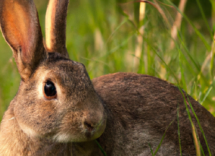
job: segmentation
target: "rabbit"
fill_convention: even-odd
[[[103,105],[93,86],[91,81],[83,64],[73,61],[68,58],[68,54],[65,47],[65,19],[66,9],[68,5],[68,1],[57,0],[50,0],[48,15],[53,20],[49,22],[53,25],[47,28],[47,33],[51,33],[46,39],[51,41],[47,43],[44,47],[43,40],[37,12],[33,0],[0,0],[0,25],[3,36],[11,48],[16,62],[21,79],[20,85],[17,94],[10,104],[3,117],[0,129],[0,156],[31,155],[68,155],[69,150],[68,147],[70,142],[85,142],[96,139],[104,132],[106,125],[106,113]],[[60,19],[55,18],[59,15],[61,15]],[[57,11],[54,15],[51,11]]]
[[[132,73],[117,73],[105,75],[94,79],[91,81],[84,66],[80,63],[70,60],[66,47],[66,20],[68,0],[50,0],[48,6],[46,16],[46,38],[44,44],[36,8],[32,0],[0,0],[0,28],[5,39],[11,48],[14,56],[21,79],[20,86],[16,96],[11,102],[3,117],[0,128],[0,155],[5,156],[23,155],[42,156],[51,156],[56,155],[63,156],[101,156],[105,153],[109,156],[151,156],[159,146],[156,156],[196,156],[195,135],[195,130],[201,145],[201,149],[205,155],[215,156],[215,118],[201,105],[185,92],[181,89],[163,80],[151,76]],[[189,119],[188,111],[191,117],[192,123]]]

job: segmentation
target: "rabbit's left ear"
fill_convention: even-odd
[[[56,52],[60,53],[66,57],[69,57],[66,47],[66,23],[67,11],[69,0],[49,0],[48,8],[47,8],[45,24],[46,36],[46,47],[47,51],[52,52]]]
[[[17,64],[18,69],[22,79],[28,79],[34,71],[43,58],[46,57],[41,30],[39,23],[37,11],[35,6],[33,0],[0,0],[0,27],[4,37],[7,42],[13,51],[13,54]]]

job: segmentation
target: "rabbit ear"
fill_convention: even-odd
[[[49,2],[46,14],[46,45],[47,51],[60,53],[66,57],[69,57],[68,54],[66,47],[66,23],[67,9],[69,1],[70,0],[49,0]]]
[[[33,0],[0,0],[0,27],[4,37],[7,42],[12,49],[14,57],[16,61],[19,72],[23,80],[28,79],[34,71],[40,62],[46,55],[45,50],[43,44],[43,40],[38,18],[37,11],[35,6]]]

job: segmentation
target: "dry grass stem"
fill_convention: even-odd
[[[199,142],[197,132],[196,134],[196,129],[193,123],[191,123],[192,125],[192,131],[194,142],[196,149],[196,156],[201,156],[201,151]]]
[[[180,12],[177,12],[176,18],[173,25],[171,30],[171,34],[172,40],[170,45],[170,49],[173,49],[175,45],[175,41],[174,43],[175,39],[176,41],[178,29],[180,29],[181,24],[182,20],[182,16]],[[180,0],[179,9],[183,14],[184,10],[184,9],[186,5],[187,1],[188,0]]]
[[[137,38],[137,43],[135,53],[134,61],[135,67],[139,66],[140,59],[139,58],[141,57],[142,47],[143,41],[144,29],[143,25],[141,26],[140,26],[139,30],[139,34]],[[144,2],[140,2],[139,13],[139,21],[143,21],[145,16],[145,10],[146,4]]]

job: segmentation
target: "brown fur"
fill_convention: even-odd
[[[154,151],[155,151],[166,129],[167,129],[165,137],[157,154],[159,156],[165,155],[178,156],[180,155],[179,147],[178,128],[178,122],[179,122],[180,132],[180,137],[183,156],[196,155],[191,126],[185,107],[184,99],[182,94],[178,88],[164,81],[157,78],[145,75],[141,75],[132,73],[117,73],[99,77],[92,81],[97,92],[103,100],[105,105],[108,110],[108,116],[106,129],[102,136],[98,140],[108,155],[145,155],[143,156],[151,155],[149,143]],[[184,96],[186,97],[186,101],[190,101],[204,131],[212,155],[215,155],[215,118],[202,106],[191,97],[183,92]],[[199,127],[193,114],[190,109],[193,123],[197,129],[199,138],[204,151],[205,155],[209,155],[207,149],[202,133],[200,131]],[[179,109],[179,121],[177,119],[177,109]],[[169,128],[168,127],[171,122],[173,122]]]
[[[175,156],[180,156],[178,131],[180,131],[180,136],[182,156],[192,156],[196,155],[191,124],[188,117],[185,105],[187,104],[200,141],[205,155],[209,155],[206,143],[191,109],[191,104],[197,116],[204,131],[212,156],[215,155],[215,118],[203,107],[195,100],[180,89],[165,81],[150,76],[131,73],[119,73],[106,75],[95,79],[91,82],[84,66],[80,63],[68,59],[68,54],[65,48],[65,19],[68,0],[50,0],[55,5],[50,5],[47,13],[48,17],[50,10],[56,13],[50,17],[49,23],[55,24],[47,32],[52,37],[47,40],[51,44],[45,49],[42,42],[42,36],[38,20],[37,12],[32,0],[2,0],[0,3],[0,24],[2,32],[6,40],[11,47],[22,79],[20,85],[18,93],[12,101],[2,120],[0,130],[0,155],[5,156],[23,155],[40,156],[51,156],[56,155],[63,156],[101,156],[103,155],[94,139],[96,139],[100,144],[108,156],[147,156],[151,155],[150,148],[155,151],[159,144],[165,132],[166,132],[164,139],[157,154],[159,156],[164,156],[168,155]],[[47,81],[52,81],[56,88],[57,94],[53,99],[47,99],[44,92],[44,87]],[[27,27],[31,30],[24,31]],[[33,32],[29,37],[29,31]],[[25,16],[25,20],[21,19]]]

